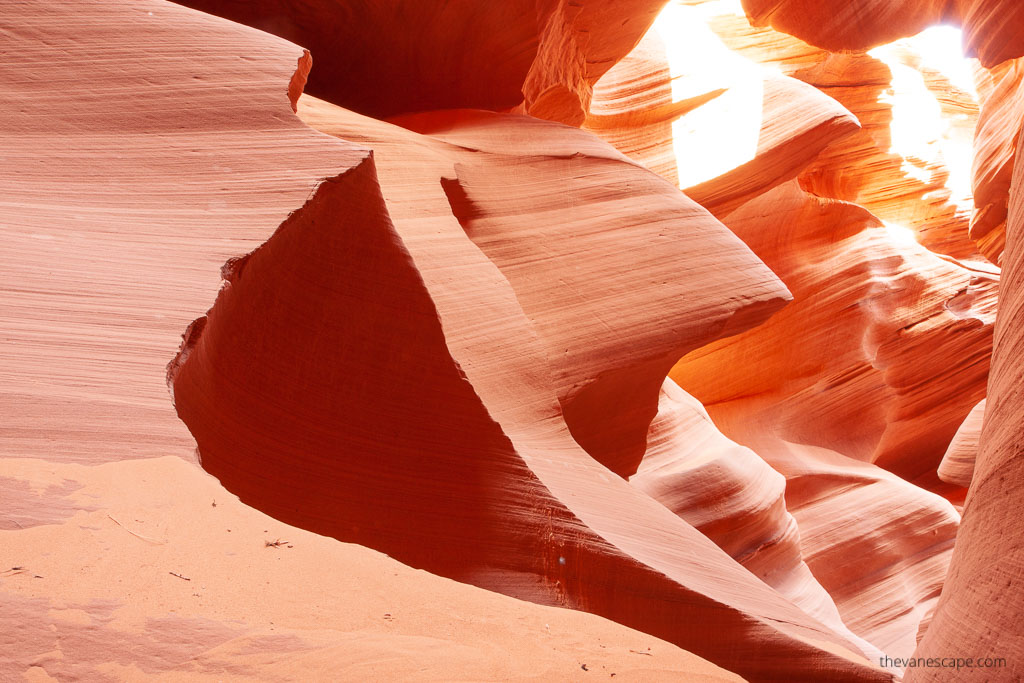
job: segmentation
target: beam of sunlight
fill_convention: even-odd
[[[680,187],[686,188],[714,178],[754,159],[760,137],[763,100],[763,72],[749,61],[730,51],[706,25],[703,14],[709,10],[672,2],[666,6],[655,22],[654,28],[665,45],[672,81],[673,102],[679,102],[701,93],[727,87],[725,94],[672,122],[673,147],[677,161]]]
[[[918,246],[917,236],[915,231],[903,225],[887,221],[883,221],[885,228],[890,239],[896,244],[903,247]]]
[[[926,166],[938,164],[946,166],[950,175],[945,184],[952,194],[951,200],[967,212],[972,209],[971,167],[973,155],[972,143],[974,122],[977,114],[977,96],[974,84],[971,61],[963,57],[961,49],[961,30],[952,27],[940,26],[930,28],[916,36],[873,49],[868,54],[887,63],[893,74],[892,87],[882,96],[881,101],[892,106],[891,141],[890,151],[907,159],[902,168],[908,175],[924,182],[930,182],[933,174]],[[953,92],[938,94],[936,83],[930,91],[925,74],[928,70],[936,73],[953,87]],[[943,100],[947,100],[947,111],[943,111]]]

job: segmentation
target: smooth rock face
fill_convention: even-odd
[[[261,244],[296,206],[301,205],[319,179],[359,163],[370,151],[311,131],[293,115],[286,88],[309,67],[301,47],[165,2],[141,2],[127,8],[113,1],[75,5],[24,2],[3,7],[4,21],[19,29],[4,34],[2,107],[4,259],[0,282],[8,340],[3,346],[4,455],[87,463],[165,455],[169,447],[193,460],[194,443],[168,403],[165,379],[167,364],[185,326],[210,305],[224,260]]]
[[[644,491],[701,531],[746,568],[811,615],[852,640],[869,659],[876,660],[883,652],[846,629],[831,597],[814,577],[803,559],[797,522],[787,511],[784,495],[785,478],[752,451],[731,441],[719,432],[701,404],[668,378],[662,387],[658,414],[651,425],[647,451],[637,473],[630,479],[630,483]]]
[[[970,234],[987,257],[995,263],[1000,263],[1006,240],[1006,225],[1009,197],[1009,190],[1016,159],[1016,141],[1020,133],[1024,116],[1022,93],[1024,93],[1024,63],[1017,58],[998,65],[979,78],[982,105],[975,138],[975,155],[973,169],[973,185],[976,210],[971,223]]]
[[[905,242],[865,210],[853,204],[815,198],[791,184],[769,192],[727,217],[726,222],[788,284],[795,301],[766,323],[746,333],[708,345],[680,361],[671,376],[706,405],[716,420],[734,415],[765,424],[780,438],[837,451],[854,459],[876,463],[912,481],[939,486],[934,474],[944,448],[964,417],[985,392],[997,280],[991,272],[937,257],[914,242]],[[923,378],[945,376],[950,391],[939,395],[928,390]],[[762,229],[766,215],[780,228],[770,234]],[[757,356],[757,364],[740,360]],[[801,338],[799,347],[789,340]]]
[[[937,472],[940,479],[949,483],[964,487],[970,486],[974,470],[979,447],[986,402],[982,400],[970,412],[955,434],[940,463]]]
[[[790,299],[789,293],[740,241],[705,210],[655,174],[614,158],[580,131],[559,131],[563,145],[596,146],[598,159],[574,152],[566,158],[550,147],[544,157],[521,156],[484,163],[456,162],[457,183],[445,186],[450,203],[467,235],[509,280],[526,315],[532,320],[546,347],[565,419],[576,441],[602,464],[624,477],[633,473],[644,453],[646,433],[655,408],[657,392],[670,368],[682,354],[762,322]],[[512,149],[499,142],[480,145],[473,130],[464,125],[457,131],[438,132],[439,137],[463,147],[511,154]],[[528,138],[530,127],[494,118],[485,128]],[[607,255],[617,251],[630,267],[617,267]],[[662,311],[657,326],[650,326],[650,309]],[[546,189],[565,178],[557,195]],[[644,301],[642,306],[625,305],[630,300]]]
[[[1024,174],[1015,164],[1021,144],[1024,5],[1012,0],[810,2],[806,0],[268,1],[0,2],[0,323],[0,680],[276,680],[345,679],[798,681],[1009,680],[1024,677],[1020,460]],[[939,22],[959,24],[971,64],[950,65],[950,28],[910,36]]]
[[[1024,633],[1019,616],[1024,608],[1021,586],[1024,579],[1024,555],[1019,518],[1020,502],[1024,487],[1024,468],[1020,454],[1020,424],[1022,385],[1022,297],[1021,276],[1024,265],[1021,238],[1024,233],[1024,168],[1017,164],[1010,187],[1006,253],[1003,258],[1005,277],[1000,297],[991,382],[984,410],[984,423],[970,488],[964,507],[964,518],[949,574],[931,627],[925,634],[915,655],[923,657],[1002,658],[1000,668],[964,668],[957,674],[962,680],[979,681],[992,679],[993,670],[1000,679],[1012,680],[1024,676]],[[909,673],[908,680],[942,681],[941,670],[920,669]],[[1017,154],[1021,153],[1021,143],[1018,139]]]
[[[377,154],[390,204],[399,204],[400,220],[417,219],[421,208],[390,189],[393,175],[412,197],[430,196],[438,211],[448,210],[447,226],[457,217],[461,232],[499,268],[542,341],[565,419],[576,441],[600,462],[625,478],[634,472],[644,451],[647,428],[657,408],[657,391],[676,358],[690,350],[763,321],[789,299],[789,293],[737,237],[704,210],[647,169],[634,164],[595,137],[580,130],[517,116],[462,111],[402,119],[403,125],[432,133],[431,139],[371,122],[311,98],[302,98],[299,115],[315,127],[374,148],[395,147],[394,158]],[[406,189],[410,149],[429,147],[436,151],[416,186]],[[613,318],[603,312],[633,298],[645,306],[625,307]],[[648,305],[665,310],[656,326],[649,325]],[[614,250],[630,268],[612,268],[607,254]],[[545,192],[562,177],[560,193]],[[704,256],[715,253],[714,263]]]

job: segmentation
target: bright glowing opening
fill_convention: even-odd
[[[941,26],[928,29],[916,36],[871,50],[870,55],[886,63],[893,73],[892,88],[882,97],[882,101],[892,106],[891,151],[907,159],[902,168],[906,174],[924,182],[932,182],[935,167],[943,167],[950,173],[945,185],[952,193],[950,200],[966,212],[972,209],[971,167],[973,155],[973,131],[977,113],[977,95],[974,82],[972,62],[962,56],[961,31],[954,27]]]
[[[972,61],[964,57],[962,51],[962,32],[959,28],[951,26],[936,26],[927,29],[910,40],[920,52],[925,64],[940,71],[957,87],[977,98]]]
[[[672,101],[677,102],[717,89],[728,88],[722,95],[672,123],[673,147],[677,161],[680,187],[687,188],[719,176],[753,159],[756,155],[760,135],[763,100],[763,79],[757,67],[726,47],[707,25],[705,15],[722,12],[722,3],[710,3],[713,7],[692,6],[670,3],[657,18],[654,27],[665,46],[672,83]],[[733,5],[742,14],[737,0],[726,4],[727,8]]]
[[[903,246],[917,246],[918,244],[915,231],[905,226],[886,221],[883,222],[891,240],[897,244]]]

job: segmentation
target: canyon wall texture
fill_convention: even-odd
[[[1024,8],[1009,0],[811,2],[806,0],[256,1],[0,2],[0,322],[0,680],[513,680],[876,681],[1015,680],[1024,674],[1021,439],[1024,171],[1015,164],[1024,123]]]

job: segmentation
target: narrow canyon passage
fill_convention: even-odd
[[[1014,680],[1024,675],[1021,443],[1020,265],[1023,9],[1011,0],[809,2],[802,0],[548,0],[533,2],[346,0],[0,2],[0,322],[0,680],[510,680],[879,681]]]

